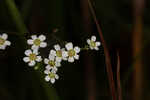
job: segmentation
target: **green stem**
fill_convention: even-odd
[[[5,0],[6,4],[8,8],[8,12],[9,11],[12,18],[15,24],[18,31],[19,33],[20,31],[20,35],[24,36],[25,35],[23,34],[28,32],[26,27],[23,21],[22,20],[21,16],[18,9],[17,8],[13,0]]]

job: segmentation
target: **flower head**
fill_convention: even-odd
[[[48,59],[46,58],[44,59],[44,63],[47,64],[46,69],[50,70],[54,70],[57,71],[57,67],[60,67],[61,66],[60,62],[56,61],[55,56],[51,54],[50,54]]]
[[[24,62],[28,63],[29,66],[34,66],[36,63],[37,62],[43,61],[42,60],[41,56],[38,56],[38,51],[36,50],[31,50],[29,49],[25,51],[25,55],[28,56],[23,58]]]
[[[27,43],[30,45],[32,45],[32,49],[39,49],[39,47],[44,48],[48,45],[46,44],[48,43],[44,42],[46,40],[46,36],[42,35],[41,34],[38,38],[37,35],[32,35],[31,37],[32,39],[27,40]]]
[[[56,61],[61,62],[63,60],[67,60],[67,53],[64,48],[61,48],[60,45],[56,44],[57,45],[54,45],[55,50],[51,50],[50,53],[51,54],[55,56],[56,57]]]
[[[4,34],[0,35],[0,49],[4,50],[6,47],[6,46],[10,46],[11,44],[11,42],[7,40],[8,36],[6,33],[2,33]]]
[[[78,60],[79,58],[78,52],[79,53],[80,52],[80,48],[76,46],[74,47],[73,48],[73,44],[70,42],[65,45],[65,46],[67,50],[68,62],[74,62],[74,59]]]
[[[100,42],[96,42],[96,36],[92,36],[91,39],[87,39],[87,42],[91,50],[96,49],[94,50],[99,50],[99,48],[98,47],[102,44]]]
[[[47,69],[43,72],[46,74],[45,80],[48,82],[50,81],[52,84],[55,83],[55,79],[59,79],[59,77],[56,73],[56,71],[51,71]]]

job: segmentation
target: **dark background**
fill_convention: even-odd
[[[59,70],[57,74],[61,77],[53,85],[44,81],[44,77],[39,70],[35,70],[29,67],[24,63],[22,59],[24,56],[24,50],[27,48],[25,38],[28,39],[33,34],[43,34],[47,36],[48,47],[45,49],[41,49],[41,56],[47,57],[50,49],[53,48],[53,45],[62,41],[70,41],[79,46],[83,48],[86,43],[86,39],[91,37],[93,35],[97,35],[97,40],[101,41],[98,34],[97,29],[92,16],[88,8],[87,0],[0,0],[0,32],[2,33],[6,32],[9,36],[9,40],[11,41],[12,45],[5,50],[0,50],[0,100],[111,100],[111,97],[106,68],[104,50],[102,45],[99,51],[82,51],[80,54],[80,60],[76,61],[72,64],[64,62]],[[136,83],[134,80],[133,65],[134,61],[137,59],[133,57],[133,53],[135,49],[132,42],[135,37],[133,33],[134,27],[135,16],[134,15],[134,9],[132,0],[91,0],[93,5],[104,36],[104,38],[108,46],[111,57],[113,71],[115,83],[117,86],[116,77],[116,69],[117,59],[116,52],[118,49],[120,53],[121,67],[121,74],[122,96],[123,100],[132,100],[134,88],[133,88]],[[145,3],[143,13],[139,16],[143,16],[141,18],[142,33],[141,38],[142,42],[140,48],[142,52],[139,54],[142,59],[142,64],[141,69],[142,76],[140,77],[142,80],[141,100],[149,100],[150,96],[149,65],[150,50],[149,46],[150,42],[150,27],[150,16],[149,9],[150,2],[147,0]],[[53,37],[57,37],[60,41],[58,41]]]

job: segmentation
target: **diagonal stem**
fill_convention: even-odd
[[[94,10],[93,6],[92,5],[90,0],[88,0],[89,8],[91,12],[93,18],[97,28],[101,41],[104,48],[105,60],[106,64],[106,68],[108,77],[109,83],[111,90],[112,99],[115,100],[116,100],[116,94],[115,83],[113,77],[112,67],[111,62],[109,51],[108,49],[105,41],[103,35],[99,24],[95,13]]]
[[[119,51],[117,51],[117,90],[118,96],[118,100],[122,100],[122,91],[120,79],[120,58]]]
[[[5,0],[7,6],[11,16],[15,24],[18,31],[19,31],[22,36],[24,36],[24,33],[28,32],[26,27],[23,21],[22,20],[21,16],[18,9],[17,8],[13,0]]]

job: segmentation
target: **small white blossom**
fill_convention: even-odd
[[[80,48],[76,46],[73,48],[73,44],[70,42],[65,45],[65,46],[67,50],[68,62],[74,62],[74,59],[78,60],[79,58],[78,52],[79,53],[80,52]]]
[[[32,49],[39,49],[39,47],[44,48],[48,45],[46,44],[48,43],[44,42],[46,40],[46,36],[42,35],[41,34],[38,38],[37,35],[32,35],[31,37],[32,39],[27,40],[27,43],[30,45],[32,45]]]
[[[6,46],[10,46],[11,44],[11,42],[7,40],[8,36],[6,33],[2,33],[4,34],[0,35],[0,49],[4,50],[6,47]]]
[[[56,57],[56,61],[61,62],[63,60],[67,60],[67,53],[64,48],[61,49],[60,45],[56,44],[57,45],[54,45],[55,50],[51,50],[50,53],[51,54],[55,56]]]
[[[60,62],[56,61],[55,56],[51,54],[49,56],[49,59],[45,58],[44,61],[45,64],[47,64],[46,69],[51,70],[57,71],[58,69],[56,68],[61,66]]]
[[[45,81],[49,82],[50,81],[53,85],[55,83],[55,79],[59,79],[59,77],[56,73],[56,71],[51,71],[47,69],[43,72],[46,74],[45,79]]]
[[[31,50],[29,49],[25,51],[25,55],[28,56],[23,58],[24,62],[28,63],[29,66],[34,66],[36,63],[37,62],[43,61],[42,60],[41,56],[38,56],[38,51],[36,50]]]
[[[87,42],[91,50],[96,49],[94,50],[99,50],[99,48],[98,48],[101,44],[101,43],[96,41],[96,36],[92,36],[91,39],[87,39]]]

